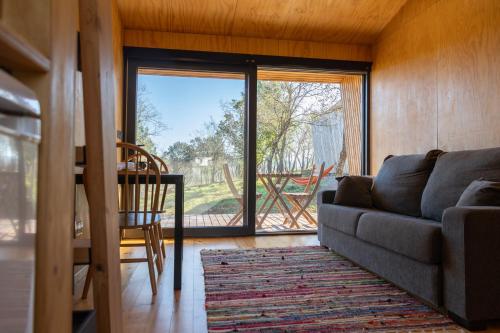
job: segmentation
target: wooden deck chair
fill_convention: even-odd
[[[323,162],[321,165],[320,170],[318,176],[314,176],[312,171],[310,178],[311,179],[308,183],[304,191],[299,193],[283,192],[282,195],[285,196],[292,206],[291,215],[285,219],[284,223],[290,222],[292,227],[299,227],[298,221],[302,214],[310,224],[317,225],[317,222],[307,210],[307,209],[311,202],[315,197],[320,185],[323,176],[325,163]],[[313,177],[317,177],[316,181],[314,182]],[[314,183],[313,189],[311,190],[312,183]]]
[[[244,198],[243,194],[240,194],[235,185],[231,176],[228,163],[223,164],[223,169],[226,182],[234,198],[236,199],[240,206],[238,211],[230,220],[227,224],[227,226],[233,226],[237,224],[239,220],[243,217],[244,209]],[[256,200],[260,199],[261,195],[260,193],[256,193]]]
[[[314,177],[299,177],[291,178],[291,179],[295,184],[300,185],[307,185],[314,184],[317,182],[318,178],[317,176],[312,176]],[[335,165],[333,164],[332,164],[323,171],[322,177],[326,177],[333,169]],[[315,168],[313,164],[313,169],[312,173],[314,173]]]

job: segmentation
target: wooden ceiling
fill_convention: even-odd
[[[185,33],[279,39],[325,42],[372,44],[380,32],[407,0],[148,0],[118,0],[122,22],[125,29],[152,30]]]

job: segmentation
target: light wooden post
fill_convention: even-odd
[[[122,332],[120,260],[119,262],[119,230],[117,216],[117,173],[116,168],[114,86],[112,36],[112,5],[110,1],[88,0],[80,0],[80,21],[85,127],[87,154],[87,191],[90,213],[90,224],[92,244],[92,261],[95,268],[93,281],[94,303],[96,309],[98,332]]]
[[[71,245],[73,214],[74,180],[74,147],[73,143],[74,105],[74,78],[76,70],[76,34],[77,4],[76,0],[52,0],[39,6],[23,4],[26,10],[18,19],[24,21],[26,25],[34,24],[30,19],[37,20],[33,12],[35,8],[50,8],[50,17],[43,18],[50,21],[49,36],[43,35],[44,29],[40,27],[31,37],[49,42],[50,69],[48,73],[38,74],[27,72],[16,73],[21,79],[36,91],[41,103],[42,137],[39,160],[36,254],[34,331],[38,333],[49,332],[71,332],[72,294],[72,249]]]
[[[346,75],[341,83],[341,91],[344,110],[344,130],[345,142],[349,172],[350,175],[361,175],[362,171],[361,165],[362,155],[362,145],[361,124],[362,120],[361,97],[362,77],[359,75]]]

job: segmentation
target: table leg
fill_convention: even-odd
[[[268,177],[265,177],[267,181],[267,185],[263,178],[263,180],[262,180],[265,185],[266,189],[268,192],[268,198],[272,198],[272,200],[270,204],[266,210],[265,211],[263,216],[260,221],[259,226],[261,226],[276,203],[277,199],[276,187],[272,186],[272,177],[270,176],[266,176]],[[278,183],[281,179],[281,176],[277,181]],[[265,204],[268,201],[266,200]]]
[[[280,184],[280,188],[278,189],[274,183],[272,182],[272,178],[271,176],[267,176],[267,183],[268,187],[267,188],[273,199],[270,204],[261,220],[262,223],[275,205],[277,205],[277,206],[281,213],[285,218],[286,220],[286,213],[278,200],[280,197],[280,195],[287,183],[288,183],[289,179],[287,176],[281,185],[280,183],[282,178],[281,176],[277,179],[276,184]]]
[[[182,280],[182,268],[183,246],[183,231],[184,201],[183,197],[184,191],[184,184],[183,180],[175,185],[175,219],[174,242],[174,290],[181,290]]]
[[[284,216],[286,219],[286,215],[288,215],[288,216],[292,222],[292,226],[294,221],[296,224],[296,221],[293,215],[286,204],[281,195],[281,190],[282,192],[289,179],[289,177],[287,177],[283,183],[283,184],[279,190],[271,183],[270,185],[273,189],[276,194],[276,195],[278,202],[277,201],[278,206],[282,205],[282,207],[285,212]]]

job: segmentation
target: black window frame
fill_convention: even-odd
[[[356,74],[362,76],[362,162],[361,169],[363,174],[370,174],[369,149],[370,145],[369,98],[371,62],[321,59],[276,56],[254,55],[233,53],[194,51],[132,47],[124,47],[123,124],[123,139],[128,142],[135,143],[137,76],[137,69],[141,67],[185,69],[194,70],[230,71],[246,73],[245,87],[247,98],[246,109],[247,113],[245,133],[247,142],[245,154],[245,200],[244,223],[243,227],[186,228],[185,235],[199,237],[212,237],[250,235],[255,235],[256,185],[256,142],[257,120],[257,72],[259,67],[271,67],[275,69],[337,72],[343,74]],[[293,231],[285,233],[312,233],[309,231]]]

